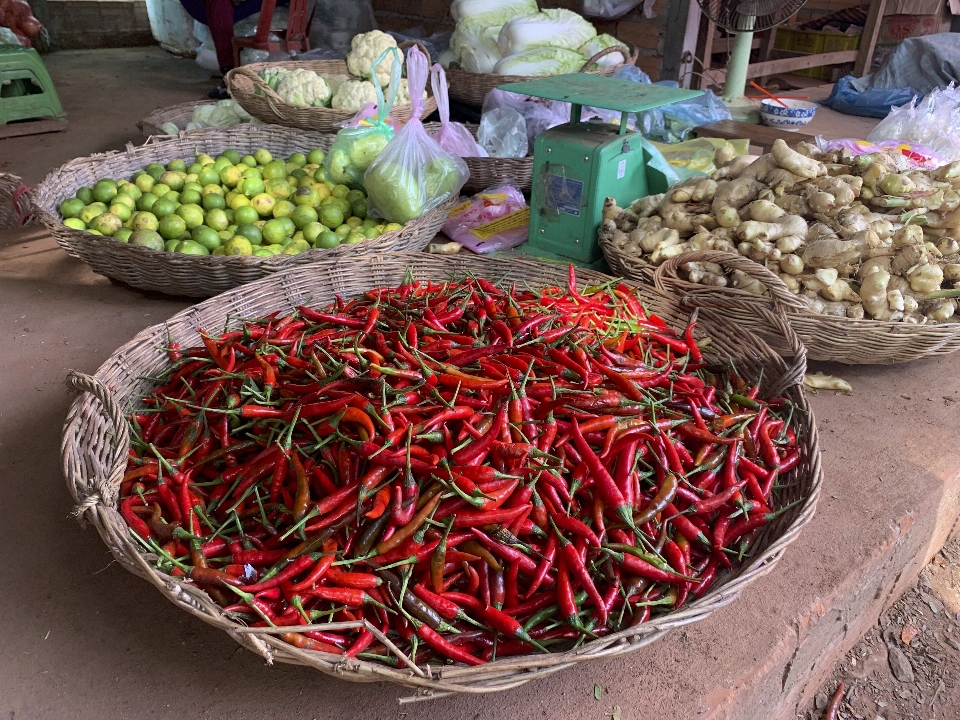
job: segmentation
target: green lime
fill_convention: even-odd
[[[170,200],[177,206],[181,205],[180,193],[176,191],[171,190],[162,196],[161,195],[162,199]]]
[[[65,226],[73,229],[82,231],[87,229],[86,225],[83,221],[76,217],[72,217],[64,220],[64,224]]]
[[[188,175],[192,175],[197,176],[202,172],[203,166],[199,162],[195,162],[189,166],[186,171]]]
[[[329,180],[329,176],[325,167],[322,166],[316,170],[313,175],[314,180],[319,183],[323,183]]]
[[[302,206],[306,205],[313,207],[320,205],[321,198],[318,192],[311,183],[297,189],[293,196],[293,200],[294,204]]]
[[[205,225],[201,225],[194,228],[191,233],[191,238],[193,242],[202,246],[210,252],[221,245],[221,239],[217,231]]]
[[[229,166],[233,165],[229,159],[220,155],[213,163],[213,169],[219,174],[224,169]]]
[[[225,255],[252,255],[253,248],[249,240],[241,235],[238,235],[226,242],[227,243],[223,246]]]
[[[350,232],[344,240],[344,244],[355,244],[363,242],[367,239],[366,236],[359,232]]]
[[[233,166],[229,166],[220,171],[220,181],[222,185],[231,188],[237,187],[243,178],[241,167]]]
[[[259,219],[259,215],[256,210],[256,209],[249,205],[234,208],[234,221],[239,225],[255,222]]]
[[[389,223],[384,226],[384,232],[390,232],[402,229],[403,225],[398,223]]]
[[[211,252],[211,256],[222,256],[226,255],[225,250],[223,246],[220,246]]]
[[[344,223],[335,228],[334,231],[336,234],[342,238],[344,238],[352,232],[353,232],[353,228],[349,224]]]
[[[215,209],[226,209],[226,201],[223,195],[213,193],[209,193],[202,196],[200,203],[204,210],[208,211]]]
[[[383,233],[375,227],[372,227],[361,230],[366,238],[370,239],[378,237]]]
[[[354,189],[349,191],[345,197],[345,199],[352,204],[354,202],[358,200],[365,200],[366,197],[363,191]]]
[[[174,214],[165,216],[160,219],[158,231],[161,236],[167,240],[174,239],[178,239],[187,231],[187,226],[183,218]]]
[[[127,241],[131,244],[146,247],[153,250],[162,251],[164,248],[164,242],[162,237],[156,231],[144,229],[135,231]]]
[[[288,157],[287,160],[288,163],[295,165],[301,168],[307,163],[307,159],[305,155],[299,152],[295,152]]]
[[[262,233],[264,241],[268,244],[281,244],[291,233],[287,233],[287,227],[282,218],[268,220],[263,227]]]
[[[194,204],[184,204],[176,209],[176,214],[183,219],[189,231],[196,227],[204,224],[205,218],[203,209],[200,205]]]
[[[326,249],[337,247],[341,241],[341,236],[331,231],[328,230],[321,233],[314,243],[315,247]]]
[[[213,209],[206,213],[203,223],[215,230],[219,231],[227,229],[230,223],[225,211],[221,209]]]
[[[120,240],[127,243],[133,232],[134,231],[129,228],[124,227],[119,230],[113,235],[114,239]]]
[[[118,217],[123,223],[130,219],[133,213],[131,209],[128,205],[121,203],[115,203],[109,207],[108,212]]]
[[[179,191],[183,188],[185,181],[185,174],[181,172],[171,171],[167,171],[162,174],[159,179],[160,182],[167,185],[173,190]]]
[[[228,149],[222,153],[222,157],[226,158],[234,165],[238,165],[241,161],[241,157],[240,152],[235,149]]]
[[[167,164],[167,170],[171,171],[180,172],[186,172],[187,168],[185,160],[180,159],[174,159]]]
[[[345,223],[349,225],[353,228],[358,228],[362,225],[363,221],[359,217],[351,216],[346,219]]]
[[[128,197],[135,201],[142,196],[143,192],[138,186],[132,183],[126,183],[119,191],[118,197]]]
[[[288,200],[279,200],[275,205],[273,211],[273,217],[286,217],[292,215],[297,208],[298,207]]]
[[[245,238],[253,245],[260,246],[263,240],[263,235],[261,231],[255,224],[246,223],[238,226],[234,234]]]
[[[286,168],[284,163],[280,161],[272,161],[272,162],[265,164],[262,170],[262,175],[264,180],[281,179],[285,179],[286,175]]]
[[[80,187],[76,192],[76,197],[82,201],[84,205],[88,205],[94,201],[92,189],[88,187]]]
[[[131,218],[131,226],[133,230],[151,230],[156,231],[159,226],[158,218],[152,212],[146,211],[141,211],[134,214]]]
[[[81,199],[74,197],[61,202],[59,209],[60,213],[63,218],[76,218],[84,208],[85,204]]]
[[[282,199],[288,198],[293,194],[293,190],[285,179],[268,179],[264,186],[265,191],[275,198]]]
[[[310,222],[302,230],[303,236],[307,241],[312,243],[316,241],[322,233],[328,231],[328,228],[318,222]]]
[[[172,215],[176,212],[177,206],[173,201],[166,198],[160,198],[155,201],[149,209],[155,216],[159,219]]]
[[[239,189],[246,197],[251,198],[261,193],[265,192],[265,186],[263,180],[258,177],[247,177],[240,184]]]
[[[180,194],[180,202],[186,205],[199,205],[202,203],[203,197],[200,191],[193,189],[183,189]]]
[[[320,165],[324,162],[325,154],[321,149],[316,148],[311,150],[306,157],[307,163],[314,165]]]
[[[207,247],[191,240],[185,240],[180,242],[176,249],[177,252],[192,255],[209,255],[210,251]]]
[[[289,216],[291,220],[298,229],[303,229],[310,224],[318,221],[318,213],[312,206],[303,205],[296,208]]]
[[[88,225],[88,226],[95,217],[107,211],[107,207],[101,202],[94,202],[84,207],[79,214],[78,218]]]
[[[250,203],[257,211],[261,217],[268,217],[272,215],[276,200],[266,193],[261,193],[250,199]]]
[[[150,175],[145,173],[138,176],[135,180],[135,184],[138,189],[144,193],[148,192],[154,187],[156,180]]]
[[[335,197],[341,199],[345,199],[350,192],[350,188],[347,186],[342,184],[338,184],[332,189],[331,194]]]
[[[296,233],[298,229],[296,225],[290,216],[284,216],[276,219],[283,224],[286,231],[287,236],[290,237]]]
[[[256,163],[264,166],[272,162],[273,158],[272,154],[266,148],[258,148],[253,155]]]
[[[328,227],[335,228],[343,224],[344,220],[344,215],[340,208],[333,204],[329,204],[320,207],[319,221]]]
[[[311,249],[311,245],[304,240],[295,240],[285,247],[283,251],[283,254],[293,255],[302,253],[307,250]]]
[[[206,166],[198,175],[198,183],[203,186],[212,185],[219,185],[220,179],[219,171],[214,170],[212,166]]]
[[[175,238],[164,241],[164,252],[175,252],[182,241],[178,238]]]
[[[234,210],[238,209],[239,207],[250,206],[251,202],[243,193],[232,192],[226,196],[226,203],[228,207]]]
[[[229,225],[236,226],[235,216],[235,212],[232,208],[227,208],[223,209]]]
[[[367,202],[363,199],[356,199],[351,204],[351,211],[353,215],[362,219],[367,217]]]
[[[128,195],[122,194],[118,194],[113,200],[112,204],[117,205],[123,205],[132,210],[136,209],[136,200]]]
[[[166,170],[162,164],[156,162],[152,162],[143,170],[150,176],[155,180],[158,180],[160,177]]]
[[[273,257],[276,253],[275,254],[271,248],[274,246],[265,246],[261,247],[258,247],[253,250],[253,256],[256,257],[266,258],[267,257]]]
[[[94,199],[99,202],[107,203],[113,200],[113,199],[119,193],[116,185],[103,180],[102,180],[95,184],[92,191]]]
[[[248,166],[249,167],[256,167],[257,163],[255,158],[251,155],[245,155],[240,158],[240,163]]]

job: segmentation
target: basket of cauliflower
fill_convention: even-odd
[[[232,97],[252,116],[264,122],[313,131],[336,132],[362,109],[377,100],[376,90],[372,80],[374,71],[385,90],[389,82],[394,59],[390,58],[373,69],[373,65],[383,51],[391,47],[405,48],[411,42],[398,45],[394,37],[377,30],[354,36],[346,60],[289,61],[251,64],[233,69],[226,75],[226,83]],[[403,123],[410,118],[411,108],[407,78],[400,78],[391,117]],[[422,117],[426,117],[436,109],[434,97],[426,97]]]
[[[695,177],[674,186],[664,194],[644,197],[624,209],[608,198],[598,238],[609,265],[620,275],[713,304],[724,303],[730,319],[776,343],[756,307],[774,302],[787,309],[791,324],[808,349],[809,358],[856,364],[899,363],[960,350],[960,161],[937,168],[913,167],[911,160],[896,152],[879,152],[856,156],[801,142],[793,149],[778,139],[769,153],[758,158],[717,155],[713,177]]]

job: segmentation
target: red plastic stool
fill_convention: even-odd
[[[263,0],[256,34],[251,37],[233,37],[234,67],[240,67],[240,48],[248,48],[273,52],[284,50],[289,53],[294,51],[305,52],[309,50],[309,25],[312,18],[308,16],[309,0],[290,0],[287,29],[270,31],[277,0]],[[280,40],[270,40],[271,33],[280,36]]]

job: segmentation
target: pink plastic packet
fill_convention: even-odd
[[[529,208],[520,190],[511,184],[503,184],[488,189],[475,195],[453,209],[443,227],[443,232],[454,241],[477,253],[486,254],[515,247],[527,241],[529,222]]]
[[[449,104],[445,71],[441,65],[434,63],[431,73],[431,82],[433,93],[437,103],[441,126],[431,137],[445,150],[460,157],[488,157],[487,151],[477,143],[470,131],[463,124],[450,121]]]

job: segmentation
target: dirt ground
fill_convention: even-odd
[[[814,706],[798,716],[804,720],[820,720],[841,681],[846,685],[846,692],[838,717],[847,720],[960,720],[960,538],[953,538],[923,571],[917,585],[902,596],[880,619],[877,625],[847,654],[833,675],[816,696]]]

